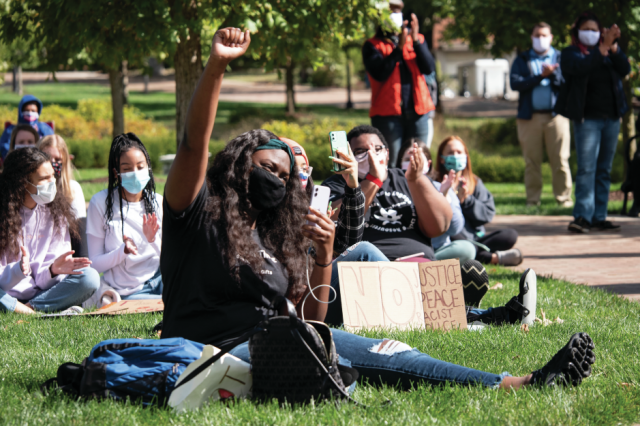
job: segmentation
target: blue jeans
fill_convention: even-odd
[[[358,370],[362,379],[368,379],[370,383],[384,383],[392,386],[399,385],[406,389],[411,387],[412,383],[425,382],[435,385],[443,384],[448,382],[464,385],[482,385],[492,388],[497,388],[508,373],[496,374],[488,373],[439,360],[432,357],[397,341],[389,341],[381,348],[379,347],[383,340],[363,337],[340,330],[332,329],[336,349],[340,356],[339,363],[345,365],[349,365]],[[250,363],[248,343],[243,343],[230,350],[230,354]],[[384,348],[388,349],[385,354]],[[383,353],[377,352],[382,349]]]
[[[163,285],[160,269],[159,268],[152,278],[145,282],[142,289],[135,293],[125,296],[121,296],[122,300],[133,300],[156,299],[162,299]]]
[[[60,311],[75,305],[79,305],[88,298],[99,288],[100,282],[100,278],[98,272],[91,267],[79,269],[84,273],[80,275],[69,275],[64,279],[52,287],[39,293],[33,299],[21,301],[21,302],[30,304],[36,311],[49,312]],[[0,311],[7,311],[14,312],[17,300],[0,289]]]
[[[389,163],[390,167],[396,167],[396,163],[399,150],[403,142],[411,137],[415,137],[425,142],[430,141],[429,133],[433,131],[433,126],[429,127],[430,119],[427,114],[423,115],[418,115],[413,112],[409,112],[402,116],[377,116],[371,117],[371,122],[372,126],[380,130],[384,136],[389,147]]]
[[[339,326],[343,324],[342,308],[341,304],[338,267],[337,263],[342,261],[349,262],[363,261],[368,262],[383,261],[388,262],[389,260],[379,249],[369,242],[363,241],[350,247],[333,261],[332,268],[331,286],[335,291],[336,298],[333,302],[329,304],[325,321],[328,324]],[[330,294],[330,300],[333,298]]]
[[[610,186],[610,172],[618,141],[620,126],[620,119],[585,119],[582,123],[573,121],[578,169],[576,178],[575,201],[573,212],[574,219],[582,218],[590,222],[604,221],[607,216],[607,210]]]

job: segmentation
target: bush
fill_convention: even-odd
[[[290,138],[301,144],[304,148],[309,159],[310,164],[313,168],[313,178],[317,180],[323,180],[334,174],[331,170],[333,162],[328,158],[331,154],[329,138],[329,132],[332,131],[344,130],[348,132],[351,128],[355,127],[358,123],[354,121],[349,121],[341,125],[334,119],[325,118],[320,120],[315,120],[308,124],[302,125],[285,121],[272,121],[264,124],[263,128],[271,131],[279,136]]]
[[[87,141],[100,140],[104,138],[111,138],[112,132],[112,117],[111,102],[108,100],[87,99],[78,101],[77,110],[57,105],[50,105],[44,108],[40,121],[55,121],[55,132],[67,140],[80,140]],[[125,131],[134,133],[143,139],[147,137],[160,138],[166,138],[170,136],[170,132],[168,128],[147,118],[137,109],[131,106],[126,106],[124,111],[125,121]],[[8,120],[15,124],[18,114],[17,108],[13,108],[6,105],[0,105],[0,120],[3,123]]]

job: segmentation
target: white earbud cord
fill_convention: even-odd
[[[323,284],[319,285],[312,289],[310,285],[309,274],[309,256],[307,253],[306,260],[306,277],[307,283],[309,290],[309,294],[306,295],[303,300],[301,310],[302,316],[302,320],[305,321],[304,312],[304,306],[307,299],[311,294],[315,300],[320,303],[327,304],[333,303],[337,298],[337,293],[331,285]],[[313,294],[313,291],[318,289],[322,287],[329,287],[334,293],[334,297],[330,301],[326,302],[319,299]]]

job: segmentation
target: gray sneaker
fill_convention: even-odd
[[[523,262],[523,257],[521,252],[518,248],[513,248],[505,251],[496,251],[495,253],[498,257],[498,264],[505,266],[516,266]]]

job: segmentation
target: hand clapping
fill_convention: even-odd
[[[30,257],[28,252],[24,246],[20,246],[20,249],[22,254],[20,266],[23,274],[25,276],[27,276],[31,274],[30,262]]]
[[[123,241],[125,245],[125,246],[124,250],[125,254],[129,254],[138,255],[137,247],[135,243],[131,238],[124,235],[123,236]]]
[[[70,275],[80,275],[84,272],[78,270],[89,266],[92,262],[87,258],[75,258],[71,256],[76,252],[72,250],[67,252],[56,258],[51,266],[52,275],[59,275],[63,274]]]
[[[143,232],[146,238],[149,243],[153,243],[155,241],[156,235],[160,227],[157,217],[155,212],[151,214],[143,214]]]
[[[405,173],[406,180],[410,182],[414,182],[418,180],[423,174],[424,160],[425,160],[424,156],[420,154],[420,149],[416,143],[414,142],[410,158],[410,163],[409,167]]]

